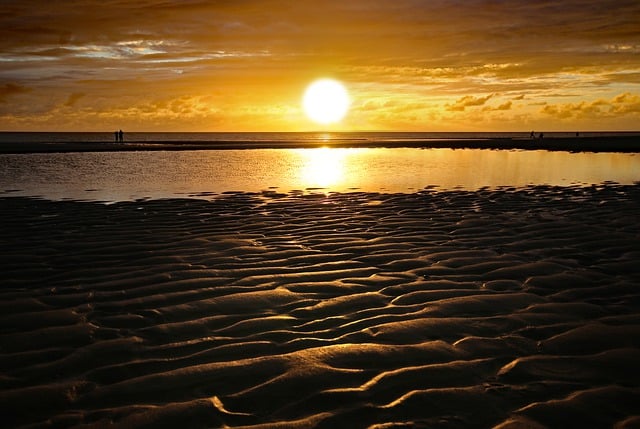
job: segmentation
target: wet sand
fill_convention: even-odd
[[[584,137],[546,137],[542,139],[516,138],[470,139],[382,140],[360,140],[338,139],[326,141],[284,140],[249,141],[160,141],[156,142],[140,141],[127,141],[119,143],[109,141],[101,142],[60,142],[42,143],[17,141],[0,143],[0,153],[42,153],[65,152],[91,152],[173,150],[204,150],[286,148],[333,147],[357,147],[368,148],[387,147],[432,148],[448,148],[546,150],[576,152],[620,152],[635,153],[640,152],[640,136],[608,136],[598,137],[586,136]]]
[[[316,428],[585,428],[631,428],[640,425],[640,185],[555,188],[542,186],[518,189],[381,194],[229,193],[209,201],[188,199],[106,203],[0,198],[0,271],[2,275],[0,323],[0,405],[4,427],[145,428],[149,427]]]

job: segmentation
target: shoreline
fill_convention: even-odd
[[[356,140],[339,139],[324,141],[286,141],[282,140],[248,141],[223,140],[217,141],[163,141],[151,142],[147,141],[103,142],[10,142],[0,143],[0,154],[56,153],[75,152],[159,151],[206,150],[273,149],[289,149],[327,147],[344,148],[424,148],[479,149],[502,150],[537,150],[579,152],[607,152],[640,153],[640,136],[616,136],[596,137],[586,136],[584,137],[547,137],[543,139],[515,138],[439,139],[400,140]]]

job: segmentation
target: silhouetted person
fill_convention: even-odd
[[[534,131],[531,131],[530,136],[530,138],[533,138],[531,139],[535,138],[535,134]]]
[[[113,132],[115,133],[114,134],[115,142],[118,142],[119,140],[119,134],[117,130]]]
[[[539,134],[539,138],[540,140],[543,139],[544,135],[542,132]]]
[[[118,134],[118,138],[120,142],[123,142],[124,136],[124,134],[122,130],[119,130]]]

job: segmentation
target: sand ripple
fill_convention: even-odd
[[[596,187],[555,187],[404,194],[226,194],[213,200],[157,200],[107,204],[15,198],[2,199],[0,334],[0,402],[5,427],[140,427],[352,428],[425,427],[474,428],[637,427],[640,417],[640,380],[635,371],[640,355],[640,186],[609,185]]]

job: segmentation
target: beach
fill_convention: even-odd
[[[0,324],[1,406],[4,427],[125,428],[286,428],[631,428],[640,427],[640,379],[637,373],[640,351],[640,185],[606,184],[589,186],[532,186],[440,191],[428,188],[412,193],[231,192],[209,199],[158,199],[105,203],[13,197],[1,198],[0,271],[2,275]]]
[[[640,136],[635,133],[620,133],[587,135],[570,137],[564,136],[548,136],[543,138],[505,137],[482,137],[462,133],[456,138],[435,137],[428,133],[406,133],[404,137],[397,139],[393,133],[350,133],[326,134],[328,138],[322,138],[323,133],[292,134],[280,133],[270,137],[270,133],[225,133],[218,135],[211,133],[201,140],[194,140],[189,133],[183,133],[184,141],[177,137],[167,140],[167,135],[160,134],[157,139],[149,138],[148,133],[134,133],[134,137],[128,137],[122,142],[85,140],[75,138],[65,139],[37,140],[29,141],[22,135],[27,133],[7,133],[9,137],[3,137],[0,147],[0,154],[23,153],[109,152],[140,151],[234,150],[239,149],[286,149],[323,147],[340,148],[438,148],[471,149],[532,150],[579,152],[609,152],[636,153],[640,152]],[[71,136],[75,133],[66,133]]]

